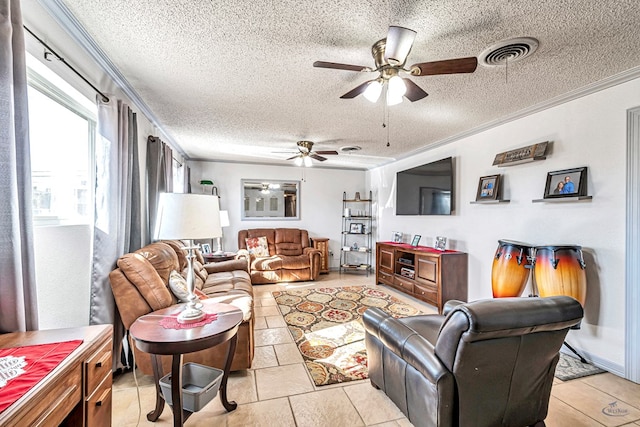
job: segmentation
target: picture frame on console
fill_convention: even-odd
[[[544,195],[544,199],[551,198],[576,197],[587,195],[587,167],[580,167],[578,168],[566,169],[548,172],[545,186]]]
[[[476,198],[476,201],[498,200],[501,174],[497,175],[493,175],[481,177],[479,181]]]
[[[435,249],[441,251],[445,251],[446,249],[447,238],[443,236],[438,236],[435,238],[434,247]]]
[[[421,235],[414,235],[411,244],[411,246],[418,246],[418,244],[421,238]]]
[[[392,234],[392,241],[395,243],[402,243],[403,239],[403,233],[401,232],[393,231]]]
[[[206,243],[202,244],[201,245],[201,250],[203,254],[210,254],[212,253],[211,246],[210,244]]]

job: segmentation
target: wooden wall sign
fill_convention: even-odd
[[[492,165],[503,166],[508,166],[537,160],[542,160],[546,159],[546,152],[549,142],[543,142],[497,154]]]

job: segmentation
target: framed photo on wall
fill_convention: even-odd
[[[567,169],[548,172],[547,177],[544,194],[544,198],[557,198],[568,197],[587,196],[587,167],[581,167],[579,168]]]
[[[501,175],[493,175],[481,177],[479,181],[476,198],[476,201],[491,200],[498,200],[499,192],[500,181]]]

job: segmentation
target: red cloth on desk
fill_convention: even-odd
[[[0,412],[2,412],[27,392],[55,368],[63,360],[81,344],[83,340],[70,341],[29,346],[0,349],[0,376],[6,379],[6,385],[0,388]],[[24,357],[25,366],[20,368],[23,372],[14,378],[10,378],[16,373],[9,367],[14,358]]]

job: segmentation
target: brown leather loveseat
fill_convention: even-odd
[[[252,284],[259,284],[300,281],[309,281],[316,280],[319,274],[321,265],[321,252],[311,247],[307,230],[291,228],[261,228],[257,229],[240,230],[238,234],[238,256],[246,256],[250,258],[250,272]],[[252,241],[262,241],[264,245],[262,253],[252,250]]]
[[[132,253],[125,254],[118,259],[116,269],[111,272],[109,276],[116,303],[124,325],[127,330],[138,317],[156,310],[168,307],[179,302],[169,288],[169,276],[174,269],[186,278],[187,258],[181,241],[163,241],[150,244]],[[248,264],[246,258],[215,263],[205,264],[201,254],[197,251],[197,258],[193,264],[196,287],[209,298],[219,302],[235,305],[243,311],[243,321],[239,327],[237,345],[231,370],[250,369],[254,353],[254,326],[253,291],[248,272]],[[193,362],[222,369],[225,365],[228,343],[208,349],[184,355],[184,362]],[[140,351],[133,345],[136,364],[144,374],[153,375],[150,355]],[[162,355],[163,371],[169,373],[171,366],[171,357]]]

